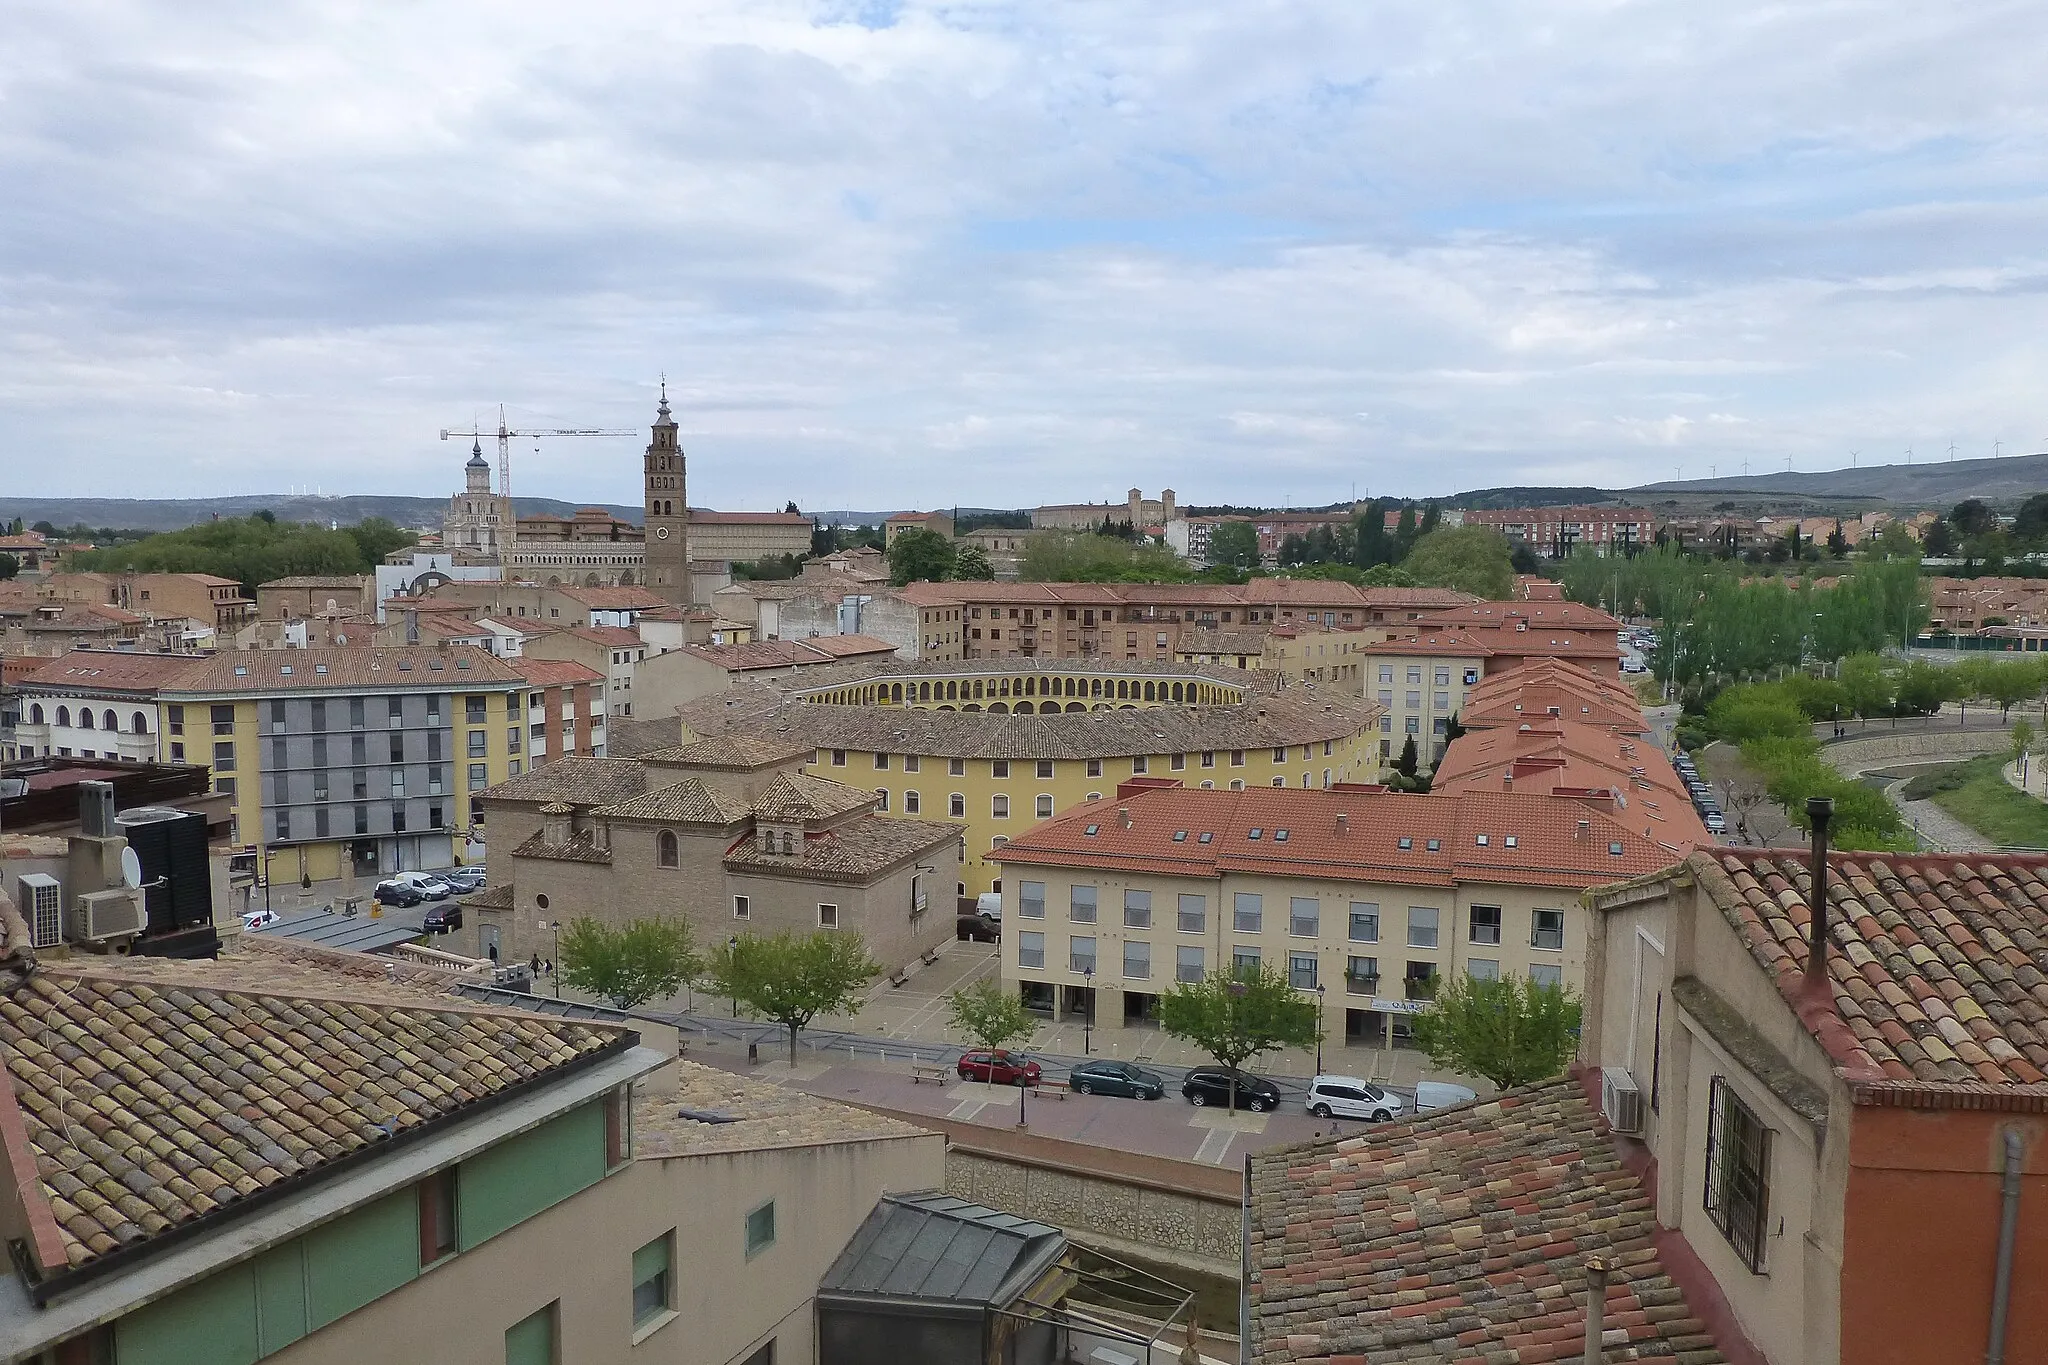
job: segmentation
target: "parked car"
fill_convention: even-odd
[[[373,893],[374,899],[381,904],[399,907],[410,907],[422,904],[426,898],[420,891],[405,883],[387,881],[377,885]]]
[[[241,917],[243,930],[253,931],[278,922],[280,917],[275,911],[267,909],[256,909],[244,913]]]
[[[1451,1107],[1475,1101],[1478,1097],[1476,1092],[1467,1087],[1451,1083],[1422,1081],[1416,1084],[1416,1110],[1420,1112]]]
[[[981,1081],[999,1085],[1019,1085],[1030,1087],[1038,1085],[1041,1078],[1041,1064],[1020,1054],[998,1049],[993,1051],[981,1050],[965,1052],[958,1061],[956,1069],[961,1079]]]
[[[1198,1107],[1210,1105],[1229,1106],[1231,1097],[1231,1073],[1223,1068],[1205,1067],[1192,1069],[1188,1072],[1182,1088],[1184,1097],[1192,1104]],[[1236,1107],[1265,1113],[1278,1107],[1281,1098],[1277,1087],[1266,1079],[1240,1072],[1236,1079]]]
[[[1725,832],[1727,826],[1725,818],[1721,812],[1715,811],[1705,814],[1703,822],[1709,831],[1717,834]]]
[[[463,924],[462,908],[459,904],[436,906],[428,912],[423,921],[423,929],[430,934],[447,933],[461,928]]]
[[[390,881],[411,886],[429,900],[444,900],[453,894],[453,888],[445,881],[433,874],[415,871],[395,874]]]
[[[1098,1094],[1157,1100],[1164,1095],[1165,1079],[1157,1073],[1120,1061],[1091,1061],[1073,1068],[1068,1079],[1073,1091],[1083,1094]]]
[[[978,914],[964,914],[957,917],[956,940],[992,943],[1000,941],[1000,926]]]
[[[469,894],[484,888],[487,883],[487,873],[482,865],[448,869],[435,875],[451,886],[456,894]]]
[[[1399,1115],[1405,1107],[1402,1097],[1356,1077],[1324,1074],[1312,1078],[1306,1101],[1309,1114],[1319,1117],[1340,1117],[1387,1121]]]

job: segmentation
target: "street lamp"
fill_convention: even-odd
[[[1087,991],[1086,1010],[1084,1016],[1084,1056],[1092,1055],[1092,1023],[1095,1006],[1092,983],[1094,969],[1092,960],[1083,973]]]
[[[562,925],[560,920],[554,920],[549,925],[553,938],[552,955],[550,959],[550,975],[552,979],[554,998],[561,999],[561,992],[559,972],[560,968],[559,936]]]
[[[729,937],[727,946],[730,961],[731,956],[736,953],[739,940],[737,933]],[[732,1018],[737,1020],[737,999],[735,994],[732,1000]]]
[[[1318,999],[1317,1003],[1318,1023],[1316,1063],[1316,1074],[1320,1075],[1324,1072],[1323,1051],[1323,1011],[1326,987],[1319,981],[1315,988]]]

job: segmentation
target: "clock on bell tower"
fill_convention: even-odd
[[[678,425],[671,416],[664,379],[657,414],[646,453],[644,471],[645,585],[667,601],[686,607],[691,605],[690,563],[687,544],[688,518],[684,453],[678,441]]]

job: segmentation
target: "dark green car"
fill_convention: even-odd
[[[1148,1070],[1118,1061],[1094,1061],[1074,1067],[1069,1076],[1070,1088],[1077,1093],[1109,1095],[1155,1100],[1162,1097],[1165,1086],[1164,1077]]]

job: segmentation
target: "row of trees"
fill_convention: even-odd
[[[626,1009],[670,997],[697,982],[787,1030],[789,1061],[795,1064],[799,1033],[821,1014],[854,1012],[883,967],[869,956],[859,934],[841,931],[735,936],[706,955],[697,949],[689,923],[679,919],[645,919],[613,929],[588,918],[573,921],[562,934],[559,973],[564,983]],[[1432,1009],[1416,1019],[1417,1038],[1438,1065],[1487,1078],[1503,1088],[1555,1075],[1573,1053],[1580,1005],[1573,993],[1510,977],[1495,981],[1456,980],[1441,986]],[[1321,1030],[1317,1001],[1294,987],[1277,967],[1261,965],[1219,971],[1198,982],[1178,983],[1159,998],[1159,1018],[1165,1032],[1194,1044],[1236,1076],[1251,1060],[1281,1047],[1315,1047]],[[974,1045],[992,1050],[1030,1037],[1039,1023],[1013,990],[988,979],[953,992],[948,1001],[952,1025]]]
[[[245,518],[225,518],[123,544],[80,553],[71,564],[81,571],[181,573],[204,573],[235,580],[251,595],[260,583],[284,576],[357,574],[369,572],[388,555],[414,542],[415,536],[382,517],[335,529],[311,523],[281,522],[265,510]]]
[[[994,570],[986,551],[977,544],[959,541],[924,528],[917,528],[901,532],[886,552],[893,583],[899,586],[915,581],[986,580],[994,579]]]

